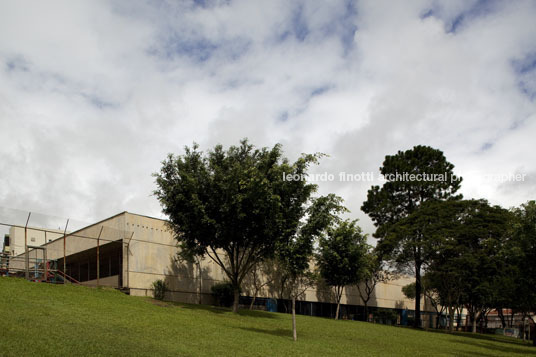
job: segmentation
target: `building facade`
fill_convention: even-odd
[[[91,286],[107,286],[121,289],[133,296],[152,296],[153,290],[152,285],[155,280],[165,280],[169,289],[165,299],[180,302],[210,304],[214,302],[211,291],[213,285],[226,280],[225,274],[219,266],[210,259],[206,258],[197,264],[182,262],[177,259],[178,247],[164,220],[126,212],[116,215],[64,236],[62,232],[47,231],[46,233],[35,228],[30,229],[25,233],[30,237],[35,237],[36,241],[28,240],[28,245],[41,245],[39,249],[29,249],[29,260],[30,270],[35,271],[47,261],[49,270],[55,269],[63,271],[69,279]],[[368,304],[373,309],[413,310],[414,301],[407,299],[402,292],[402,287],[414,280],[408,277],[401,277],[395,280],[378,284]],[[311,288],[306,290],[300,300],[300,307],[307,310],[303,313],[317,314],[320,309],[324,315],[329,305],[334,303],[328,288]],[[24,240],[21,248],[21,234],[24,239],[24,227],[12,227],[10,237],[14,235],[18,253],[10,266],[13,271],[25,271]],[[357,307],[364,305],[356,287],[347,287],[342,297],[343,311],[356,311]],[[259,302],[269,298],[278,298],[277,293],[267,286],[256,294]],[[253,289],[245,283],[242,294],[244,303],[253,293]],[[432,309],[423,303],[425,311],[433,315]]]
[[[52,230],[48,229],[46,230],[35,227],[28,227],[25,233],[25,227],[11,226],[9,232],[9,247],[11,255],[19,255],[25,253],[25,243],[26,239],[29,246],[41,246],[58,238],[63,236],[64,231],[56,230]]]

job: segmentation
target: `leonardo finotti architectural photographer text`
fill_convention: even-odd
[[[349,173],[345,172],[333,173],[324,172],[313,174],[289,174],[283,173],[283,181],[297,181],[324,182],[366,182],[383,181],[381,182],[392,181],[419,182],[451,182],[460,181],[462,177],[455,175],[450,175],[446,173],[436,173],[432,174],[424,173],[409,173],[407,172],[387,174],[386,175],[380,174],[376,175],[372,172]],[[522,173],[501,173],[497,174],[483,174],[484,181],[493,182],[504,182],[508,181],[515,182],[524,182],[528,174]]]

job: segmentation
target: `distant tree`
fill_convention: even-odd
[[[427,146],[415,146],[412,150],[400,151],[395,155],[386,156],[380,171],[386,180],[382,187],[374,186],[368,191],[367,200],[363,203],[362,210],[370,216],[377,228],[374,237],[379,239],[377,247],[385,257],[394,261],[401,270],[412,270],[415,275],[416,283],[415,316],[415,326],[420,326],[421,320],[420,298],[422,293],[421,278],[422,269],[427,260],[422,250],[427,238],[423,230],[407,226],[393,230],[393,226],[416,210],[426,201],[454,199],[462,197],[455,195],[460,187],[461,179],[453,174],[454,165],[448,162],[441,151]]]
[[[328,229],[327,235],[321,238],[319,242],[319,253],[317,256],[317,261],[320,273],[326,284],[334,289],[337,305],[335,319],[339,318],[340,302],[345,286],[356,284],[359,274],[359,269],[363,266],[367,248],[366,237],[362,232],[356,221],[345,220],[335,227]]]
[[[514,303],[516,308],[531,319],[535,324],[534,315],[536,312],[536,219],[536,201],[530,201],[520,207],[512,210],[515,217],[513,231],[513,241],[518,243],[517,254],[516,252],[517,272],[514,278],[515,282],[515,298]],[[536,346],[536,334],[534,334],[533,345]]]
[[[427,239],[419,242],[420,254],[427,266],[425,277],[421,277],[421,290],[426,295],[428,289],[433,289],[433,294],[437,296],[443,306],[447,308],[450,318],[450,328],[452,329],[455,309],[460,306],[462,288],[458,282],[462,278],[459,270],[463,268],[457,261],[461,249],[454,238],[452,232],[458,228],[457,211],[454,206],[460,201],[430,201],[422,203],[417,210],[393,225],[389,234],[402,232],[407,235],[413,235],[419,232],[426,232]],[[411,299],[416,299],[416,282],[403,289],[404,294]]]
[[[347,210],[342,204],[342,199],[332,194],[329,195],[320,197],[314,200],[312,205],[307,210],[307,218],[300,226],[295,236],[288,240],[279,244],[277,248],[275,262],[279,267],[278,272],[284,275],[283,281],[286,285],[285,290],[289,293],[292,303],[293,339],[297,341],[296,318],[295,302],[297,298],[304,293],[306,289],[314,285],[317,279],[314,274],[310,269],[310,263],[314,250],[314,244],[316,240],[335,224],[340,221],[338,214]]]
[[[438,268],[427,273],[425,276],[432,291],[437,298],[434,306],[439,317],[445,309],[446,311],[447,309],[449,326],[448,325],[449,332],[453,332],[454,326],[454,312],[462,310],[461,300],[463,285],[463,277],[458,272],[459,267],[452,264],[444,264],[442,268]],[[441,311],[437,307],[437,303],[441,307]]]
[[[398,222],[394,227],[405,234],[409,235],[418,230],[424,233],[427,238],[420,250],[427,262],[427,275],[428,284],[438,295],[442,305],[448,307],[451,324],[453,320],[453,312],[461,303],[465,306],[472,321],[473,331],[476,331],[476,321],[486,315],[490,309],[494,292],[494,282],[501,273],[502,264],[500,254],[505,241],[510,219],[508,211],[496,206],[490,206],[486,200],[453,200],[449,201],[432,201],[422,204],[420,208]]]
[[[436,328],[439,328],[439,320],[446,308],[441,302],[441,297],[438,290],[432,282],[428,273],[422,276],[422,292],[425,298],[425,302],[427,300],[434,309],[436,313]],[[415,282],[409,284],[402,287],[402,292],[408,299],[413,300],[416,298]]]
[[[269,274],[270,270],[271,272],[270,266],[274,264],[272,259],[268,259],[266,260],[258,261],[247,274],[244,283],[248,286],[248,290],[252,298],[250,304],[249,309],[252,310],[259,292],[264,288],[272,283],[273,280]]]
[[[277,246],[295,236],[316,186],[298,178],[305,176],[310,165],[316,163],[320,155],[304,155],[293,163],[282,157],[281,145],[276,145],[272,148],[258,149],[243,139],[239,146],[231,146],[226,152],[220,144],[206,154],[198,150],[198,146],[186,147],[184,155],[176,156],[171,154],[163,161],[161,171],[155,174],[157,187],[154,193],[160,202],[181,249],[189,251],[194,256],[208,257],[220,267],[233,287],[234,293],[233,311],[237,313],[241,283],[255,264],[274,255]]]
[[[501,253],[508,231],[510,220],[508,211],[498,206],[491,206],[484,200],[471,200],[458,203],[459,211],[457,218],[458,225],[452,234],[460,251],[458,256],[454,261],[459,265],[462,276],[462,291],[461,300],[467,310],[472,322],[472,331],[476,332],[478,320],[484,321],[487,314],[493,307],[493,298],[497,285],[493,283],[502,275],[503,263],[501,259]]]
[[[385,269],[383,262],[375,250],[370,247],[364,257],[362,266],[359,270],[357,282],[356,287],[357,285],[358,292],[364,304],[364,321],[368,321],[368,304],[377,284],[386,282],[392,278],[392,273]]]

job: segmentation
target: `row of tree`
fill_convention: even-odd
[[[400,224],[396,229],[417,228],[426,229],[427,239],[422,244],[423,255],[426,267],[426,271],[422,279],[423,292],[436,310],[437,318],[447,311],[449,318],[449,330],[453,329],[455,311],[459,317],[464,307],[470,317],[473,333],[478,324],[486,328],[490,311],[497,311],[503,326],[509,325],[503,310],[508,309],[512,318],[517,313],[532,320],[536,305],[534,284],[536,284],[534,264],[536,243],[536,201],[530,201],[518,208],[507,210],[497,206],[490,206],[485,200],[462,200],[426,204],[417,212]],[[415,283],[404,288],[404,293],[411,298],[416,298]]]
[[[355,221],[343,220],[339,216],[348,210],[342,205],[342,199],[336,195],[314,196],[317,186],[304,180],[285,180],[285,177],[304,177],[311,165],[316,164],[322,155],[303,155],[293,163],[282,157],[281,146],[257,149],[244,139],[239,146],[232,146],[226,151],[219,145],[206,154],[200,151],[197,145],[185,148],[185,152],[182,156],[168,155],[159,173],[155,174],[157,186],[155,194],[159,199],[180,247],[181,255],[199,263],[200,258],[209,258],[220,266],[233,288],[234,295],[233,312],[238,311],[241,286],[250,275],[256,276],[262,263],[269,262],[270,266],[278,275],[281,294],[286,294],[292,302],[294,339],[296,338],[295,319],[295,300],[309,287],[316,283],[319,274],[328,286],[333,287],[337,302],[336,319],[339,314],[339,306],[344,287],[362,280],[367,283],[361,293],[367,303],[377,281],[378,273],[368,268],[379,268],[379,261],[366,243],[366,237]],[[315,257],[318,269],[312,269],[311,263]],[[268,275],[265,269],[261,274]]]
[[[281,289],[288,292],[294,308],[297,297],[315,281],[312,260],[326,284],[333,288],[337,301],[337,316],[344,287],[356,284],[366,305],[377,282],[385,279],[386,271],[382,269],[384,261],[391,262],[396,270],[415,273],[415,324],[420,327],[420,303],[424,280],[448,283],[450,290],[460,278],[465,285],[459,285],[458,291],[463,292],[463,299],[433,287],[444,305],[458,307],[463,303],[475,317],[484,311],[481,299],[484,294],[481,282],[493,272],[505,269],[504,261],[510,261],[509,269],[527,272],[529,268],[519,265],[521,254],[525,260],[530,249],[516,244],[524,237],[534,236],[527,221],[517,223],[514,237],[509,223],[512,218],[528,214],[525,206],[516,213],[493,207],[484,201],[465,201],[457,194],[462,180],[453,174],[454,166],[446,160],[442,152],[425,146],[419,146],[386,158],[380,170],[385,177],[392,178],[382,186],[372,186],[362,208],[373,220],[377,228],[374,235],[379,244],[374,250],[366,244],[366,239],[355,221],[341,220],[340,215],[346,211],[341,198],[334,195],[314,196],[318,186],[303,180],[285,180],[285,177],[305,177],[311,165],[317,164],[322,154],[303,155],[293,163],[283,157],[280,144],[270,148],[256,148],[245,140],[225,150],[219,145],[207,153],[201,152],[196,144],[182,155],[169,155],[156,177],[157,189],[154,193],[160,201],[182,251],[187,257],[207,257],[219,265],[232,285],[234,293],[233,311],[238,312],[240,288],[249,275],[255,272],[261,262],[269,262],[281,278]],[[397,174],[443,175],[443,180],[400,180]],[[533,310],[532,301],[524,291],[526,311]],[[454,268],[467,274],[463,278],[451,272]],[[471,283],[479,288],[469,289],[467,284]],[[505,240],[506,232],[510,234],[509,244]],[[293,318],[294,334],[296,339],[295,318]]]
[[[470,318],[474,333],[478,322],[485,324],[490,311],[497,310],[505,327],[506,323],[502,310],[507,308],[532,319],[536,308],[536,216],[536,204],[532,200],[520,207],[508,210],[491,205],[485,200],[465,200],[458,193],[462,179],[453,174],[454,166],[448,162],[441,151],[425,146],[417,146],[412,149],[386,157],[380,172],[388,178],[399,173],[407,173],[414,176],[435,175],[441,180],[389,180],[382,187],[372,186],[362,208],[373,220],[377,228],[374,236],[379,239],[376,249],[381,258],[390,263],[397,271],[411,273],[415,275],[415,283],[405,289],[407,295],[415,298],[415,326],[421,326],[420,301],[424,292],[440,316],[445,308],[450,318],[449,330],[453,329],[455,311],[460,315],[464,307]]]

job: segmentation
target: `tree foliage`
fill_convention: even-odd
[[[513,249],[510,249],[512,260],[514,264],[511,270],[513,278],[514,294],[514,298],[512,302],[513,307],[527,316],[535,323],[534,316],[536,312],[536,212],[536,201],[530,201],[511,211],[515,216],[512,235]],[[536,333],[533,340],[533,345],[536,346]]]
[[[427,301],[433,307],[436,312],[436,328],[439,328],[439,319],[442,315],[446,307],[446,306],[441,300],[441,295],[437,288],[436,284],[432,280],[432,276],[428,273],[422,276],[422,293],[425,298],[425,306]],[[402,292],[408,299],[413,300],[416,298],[416,284],[417,283],[413,282],[402,287]]]
[[[404,230],[421,230],[426,236],[421,252],[427,263],[426,268],[427,288],[432,289],[437,293],[443,306],[447,306],[450,314],[461,305],[465,306],[473,322],[473,329],[476,329],[476,319],[488,313],[493,305],[493,297],[497,288],[496,282],[502,275],[504,266],[502,256],[503,248],[507,238],[510,215],[507,210],[497,206],[491,206],[486,200],[453,200],[449,201],[432,201],[424,204],[402,221]]]
[[[278,245],[288,241],[296,234],[316,186],[303,180],[284,180],[284,175],[305,176],[310,165],[316,163],[320,155],[303,155],[293,164],[282,156],[281,145],[276,145],[272,148],[256,148],[243,139],[239,146],[232,146],[226,150],[219,144],[213,150],[203,153],[195,143],[192,148],[186,147],[183,155],[170,155],[163,162],[160,172],[155,174],[157,187],[154,193],[161,203],[164,212],[169,218],[169,225],[178,241],[180,248],[196,256],[207,256],[220,266],[234,288],[234,311],[238,311],[239,290],[245,276],[257,262],[273,256]]]
[[[378,283],[385,283],[395,275],[384,267],[384,262],[378,254],[376,250],[371,247],[367,247],[367,251],[363,258],[362,265],[358,273],[357,283],[356,285],[360,296],[364,304],[364,316],[363,320],[368,321],[368,304],[373,293]]]
[[[342,204],[342,199],[336,195],[330,194],[329,195],[316,198],[306,211],[307,219],[302,220],[297,231],[296,235],[287,240],[279,242],[276,251],[276,257],[274,261],[278,266],[281,282],[286,285],[282,287],[282,291],[287,291],[290,296],[292,303],[293,331],[293,339],[297,340],[295,313],[295,301],[305,290],[316,282],[316,278],[314,272],[310,271],[310,262],[313,256],[314,244],[317,240],[320,237],[336,223],[340,221],[338,214],[346,211],[346,209]]]
[[[387,181],[381,186],[374,186],[368,191],[367,198],[361,209],[370,216],[377,228],[374,235],[378,240],[378,249],[385,258],[396,262],[399,268],[413,271],[416,279],[415,326],[420,326],[421,270],[426,261],[423,250],[423,246],[427,239],[425,232],[425,225],[417,226],[406,218],[426,202],[461,198],[461,195],[456,195],[461,183],[461,179],[453,174],[454,165],[448,162],[441,151],[427,146],[416,146],[408,151],[399,151],[396,155],[386,156],[380,171]]]
[[[366,237],[362,232],[356,221],[345,220],[341,222],[336,226],[328,229],[327,235],[320,238],[319,245],[319,253],[317,256],[317,261],[321,277],[322,277],[327,285],[332,287],[335,291],[337,306],[335,318],[338,319],[341,298],[345,286],[354,284],[358,281],[359,271],[363,266],[365,257],[367,250]]]

